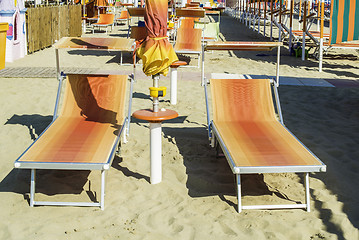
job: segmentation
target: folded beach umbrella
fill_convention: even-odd
[[[150,166],[151,174],[150,180],[151,184],[155,184],[161,182],[162,178],[162,156],[161,121],[177,118],[178,114],[177,112],[163,108],[159,110],[159,97],[165,97],[166,93],[166,87],[159,87],[159,78],[160,74],[166,76],[172,63],[179,60],[172,46],[169,42],[167,36],[167,24],[168,4],[168,0],[146,0],[145,13],[144,17],[147,36],[141,45],[136,51],[137,55],[142,59],[143,67],[143,72],[148,76],[152,76],[153,82],[153,87],[150,87],[150,95],[153,99],[153,109],[145,109],[139,110],[133,113],[133,117],[150,122],[150,156],[151,162]]]
[[[151,76],[160,74],[167,75],[170,66],[173,62],[178,61],[177,56],[172,46],[169,42],[167,36],[167,24],[168,4],[168,0],[146,0],[145,14],[144,19],[147,32],[147,37],[140,47],[137,50],[137,55],[142,59],[143,65],[143,71],[147,76]]]

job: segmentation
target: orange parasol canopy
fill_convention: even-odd
[[[146,9],[144,18],[147,32],[147,36],[145,40],[142,44],[137,50],[137,55],[142,59],[143,65],[143,72],[148,76],[159,74],[167,75],[169,67],[173,62],[178,61],[177,56],[172,46],[169,42],[167,36],[167,24],[168,4],[168,0],[146,0]]]

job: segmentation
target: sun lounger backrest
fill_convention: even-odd
[[[99,20],[98,20],[97,24],[113,24],[115,15],[113,14],[100,14]]]
[[[88,121],[92,121],[104,123],[119,123],[123,118],[125,110],[124,101],[118,101],[125,95],[127,80],[127,76],[111,75],[68,75],[67,77],[68,81],[66,87],[64,101],[62,105],[61,117],[84,118]]]
[[[203,29],[204,29],[204,38],[212,38],[216,40],[219,38],[219,32],[220,34],[219,27],[219,22],[215,22],[207,23],[196,22],[194,25],[194,28]]]
[[[211,89],[213,101],[213,120],[216,122],[252,121],[271,121],[276,120],[271,90],[270,79],[211,79]]]
[[[140,41],[144,40],[147,36],[147,34],[146,27],[133,26],[131,27],[131,31],[130,38],[132,38],[136,40],[136,41]]]
[[[175,50],[180,50],[184,49],[189,50],[201,50],[201,45],[202,31],[201,29],[187,28],[179,28],[177,32],[177,37],[175,46]]]
[[[181,23],[180,28],[194,28],[194,18],[185,18],[181,20]]]
[[[126,10],[122,10],[118,19],[128,19],[130,17],[128,11]]]

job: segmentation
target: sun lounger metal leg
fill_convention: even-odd
[[[131,74],[130,79],[130,89],[129,104],[128,115],[126,125],[127,123],[126,131],[124,135],[130,136],[129,135],[130,128],[131,116],[132,103],[133,93],[133,87],[135,79],[135,78],[134,74]]]
[[[83,207],[96,206],[101,208],[101,210],[104,210],[104,206],[105,188],[105,170],[101,170],[101,191],[100,202],[60,202],[40,201],[35,201],[35,197],[36,177],[36,169],[31,169],[30,191],[30,206],[33,207],[36,205],[51,206],[78,206]]]
[[[35,169],[31,169],[31,176],[30,193],[30,206],[33,207],[35,202],[34,196],[35,194],[35,189],[36,175],[36,171]]]
[[[211,141],[212,141],[212,138],[214,138],[215,134],[212,134],[211,125],[211,124],[209,109],[208,97],[207,82],[205,82],[204,85],[205,96],[206,106],[207,120],[208,132],[208,136]]]
[[[306,206],[307,212],[310,212],[310,196],[309,181],[309,173],[306,173],[305,176],[305,188],[306,202]]]
[[[204,47],[205,47],[203,43],[202,46],[202,50],[201,59],[202,63],[201,72],[201,86],[203,86],[208,83],[205,83],[204,74],[205,76],[204,70],[205,72],[204,67],[204,63],[205,65],[204,61],[205,57],[204,56]]]
[[[101,210],[104,210],[104,206],[105,190],[105,170],[101,170],[101,195],[100,206]]]
[[[305,41],[306,33],[307,32],[303,31],[302,44],[302,61],[306,60],[305,59]]]
[[[238,203],[237,208],[239,214],[242,210],[241,195],[241,185],[240,174],[236,174],[235,177],[236,175],[237,189],[237,201]]]
[[[278,46],[277,53],[277,59],[276,74],[276,84],[278,88],[279,85],[279,74],[280,58],[280,46]]]
[[[273,84],[275,98],[276,102],[276,106],[277,112],[279,116],[280,121],[283,125],[284,124],[283,117],[282,113],[281,108],[279,97],[278,90],[276,83]]]
[[[55,106],[53,117],[53,122],[57,117],[59,104],[61,95],[62,85],[64,78],[63,76],[60,76],[58,80],[59,80],[59,82],[57,94]]]
[[[120,65],[123,65],[123,54],[121,50],[120,55]]]
[[[323,38],[320,38],[319,51],[319,72],[322,72],[323,58]]]
[[[266,18],[264,18],[264,26],[263,35],[266,36]]]
[[[59,51],[56,47],[55,51],[56,59],[56,65],[57,75],[57,79],[60,80],[61,76],[60,68],[59,57]]]

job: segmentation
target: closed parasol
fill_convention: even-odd
[[[178,60],[177,56],[172,46],[169,42],[167,36],[167,24],[168,4],[168,0],[146,0],[145,16],[144,16],[147,33],[147,37],[136,51],[138,56],[142,59],[144,73],[148,76],[152,76],[153,80],[153,87],[150,88],[150,94],[153,99],[153,109],[145,109],[139,110],[133,113],[133,117],[140,119],[149,121],[150,125],[150,157],[151,161],[150,166],[151,175],[150,180],[151,184],[156,184],[161,182],[162,178],[162,157],[161,122],[165,120],[176,118],[179,115],[175,111],[163,109],[159,109],[159,97],[164,97],[166,94],[166,87],[159,87],[159,78],[160,74],[166,76],[168,73],[170,65]]]
[[[151,76],[159,74],[167,75],[170,66],[173,62],[178,61],[177,56],[172,46],[169,42],[167,36],[167,24],[168,4],[168,0],[146,0],[146,7],[145,16],[144,16],[147,33],[148,36],[141,46],[137,50],[137,55],[142,59],[143,65],[143,71],[147,76]]]

